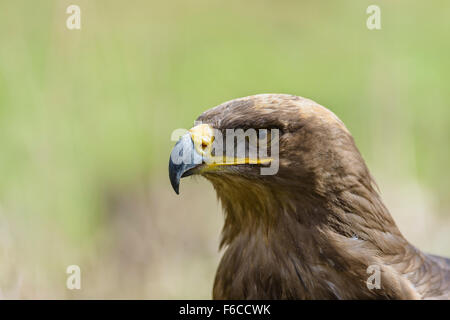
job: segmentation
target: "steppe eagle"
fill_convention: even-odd
[[[216,276],[213,291],[213,299],[450,299],[450,260],[421,252],[403,237],[379,195],[373,179],[347,128],[331,111],[308,99],[292,95],[262,94],[233,100],[206,111],[197,119],[199,123],[180,139],[172,152],[169,165],[169,174],[172,185],[178,194],[180,178],[193,174],[201,175],[211,182],[222,205],[225,215],[221,246],[225,248]],[[215,141],[214,131],[219,132],[226,136],[227,129],[245,129],[278,129],[278,159],[244,156],[225,163],[223,155],[212,153],[211,146]],[[279,162],[277,174],[261,175],[261,168],[268,166],[267,159]],[[368,278],[378,269],[380,276],[378,287],[368,286]],[[187,155],[196,162],[190,163],[180,160]]]

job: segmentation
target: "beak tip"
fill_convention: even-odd
[[[170,174],[170,182],[173,189],[178,196],[179,194],[179,178],[175,176],[177,175]]]

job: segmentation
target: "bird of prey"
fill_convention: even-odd
[[[225,218],[222,234],[221,247],[225,249],[214,280],[213,299],[450,299],[450,260],[422,252],[404,238],[381,199],[374,181],[349,131],[334,113],[309,99],[291,95],[275,94],[262,94],[236,99],[219,105],[201,114],[196,125],[177,142],[171,154],[169,165],[169,176],[173,187],[178,194],[180,178],[194,174],[201,175],[211,182],[223,207]],[[234,156],[229,162],[228,144],[223,143],[224,154],[214,153],[212,146],[217,139],[215,131],[224,135],[218,139],[224,140],[230,129],[252,130],[266,129],[278,131],[278,154],[274,158],[267,147],[267,156],[251,155],[246,148],[244,157]],[[272,161],[277,163],[276,174],[262,174],[262,169],[270,166]],[[272,140],[267,130],[258,139]]]

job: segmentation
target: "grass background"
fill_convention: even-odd
[[[199,178],[183,181],[179,198],[172,192],[167,176],[167,160],[173,144],[169,136],[175,128],[189,128],[201,112],[226,100],[258,93],[290,93],[310,98],[334,111],[348,126],[382,191],[382,195],[404,234],[419,247],[433,253],[450,255],[449,139],[450,135],[450,3],[446,1],[243,1],[195,0],[191,1],[43,0],[38,2],[3,0],[0,7],[0,298],[209,298],[216,266],[220,255],[217,251],[222,216],[211,187]],[[72,264],[80,265],[82,272],[82,290],[67,291],[65,268]],[[371,31],[366,28],[366,7],[375,3],[381,7],[382,30]],[[81,7],[81,30],[67,30],[65,9],[73,3]]]

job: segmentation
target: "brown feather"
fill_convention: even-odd
[[[207,172],[203,175],[211,181],[223,206],[225,217],[221,245],[225,250],[217,272],[213,292],[213,299],[448,299],[450,292],[450,277],[449,260],[425,254],[413,247],[401,234],[379,195],[374,182],[349,132],[341,121],[330,111],[310,100],[295,96],[274,94],[252,96],[227,102],[202,114],[197,120],[221,130],[228,128],[279,128],[282,133],[280,140],[280,170],[275,176],[259,176],[254,168],[242,166],[226,172]],[[369,290],[366,285],[369,265],[378,265],[381,269],[381,288]]]

